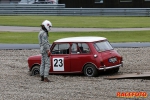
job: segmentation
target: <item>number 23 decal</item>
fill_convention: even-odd
[[[64,58],[53,58],[53,70],[56,71],[64,71]]]
[[[63,65],[63,60],[61,59],[54,59],[54,67],[62,67]]]

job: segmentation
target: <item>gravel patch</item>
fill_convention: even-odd
[[[53,81],[54,82],[47,83],[41,82],[39,76],[29,76],[28,72],[28,68],[27,59],[29,56],[39,54],[39,50],[34,49],[32,50],[0,50],[0,64],[1,62],[0,68],[1,72],[0,73],[0,100],[150,100],[150,95],[149,97],[150,91],[150,80],[136,79],[127,79],[115,80],[111,80],[103,79],[106,77],[111,75],[109,74],[101,74],[97,77],[86,77],[82,75],[49,75],[49,79]],[[150,47],[146,47],[148,48],[116,48],[117,51],[123,56],[124,62],[124,67],[121,67],[118,74],[127,73],[142,72],[146,72],[150,71]],[[148,96],[146,98],[140,97],[142,98],[119,98],[116,96],[117,92],[143,92],[141,91],[147,92]]]

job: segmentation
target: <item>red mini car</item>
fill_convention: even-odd
[[[82,73],[87,76],[91,77],[96,76],[98,76],[99,71],[113,70],[114,72],[118,72],[121,65],[122,67],[123,65],[122,56],[115,51],[106,38],[102,37],[98,37],[89,36],[85,37],[72,37],[59,39],[53,42],[53,43],[50,48],[51,54],[50,60],[51,64],[50,71],[48,71],[52,74],[74,73]],[[41,61],[41,55],[36,55],[34,56],[30,56],[28,59],[28,64],[31,75],[35,75],[40,73],[39,72]]]

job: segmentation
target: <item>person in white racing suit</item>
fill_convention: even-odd
[[[42,23],[40,32],[39,33],[38,37],[40,48],[41,58],[41,62],[40,71],[41,81],[48,82],[49,82],[51,81],[47,78],[49,74],[50,66],[50,53],[51,55],[50,50],[50,46],[49,41],[48,39],[49,35],[48,33],[52,26],[52,23],[50,21],[46,20],[45,19]]]

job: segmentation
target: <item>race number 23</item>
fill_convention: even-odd
[[[53,58],[53,71],[64,71],[64,58]]]

